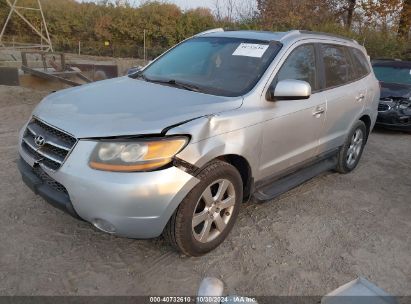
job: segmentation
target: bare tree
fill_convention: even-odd
[[[226,4],[227,18],[229,22],[232,22],[234,17],[235,5],[235,0],[226,0]]]
[[[347,15],[346,27],[348,30],[351,29],[353,17],[354,12],[356,5],[356,0],[348,0]]]
[[[401,11],[399,24],[398,33],[398,37],[403,38],[408,38],[409,33],[411,24],[411,0],[404,0],[403,2],[403,6]]]
[[[236,10],[236,15],[239,19],[243,20],[247,20],[252,18],[256,15],[257,9],[257,2],[252,0],[239,0],[237,1]]]
[[[233,22],[235,18],[236,6],[236,0],[214,0],[214,12],[215,16],[218,21],[224,21]]]
[[[219,21],[223,20],[222,19],[223,14],[222,11],[221,4],[221,0],[214,0],[214,11],[213,9],[216,19]]]

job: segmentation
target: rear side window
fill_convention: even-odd
[[[343,85],[351,81],[353,77],[349,59],[346,52],[344,46],[328,45],[321,45],[325,76],[325,87],[330,88],[338,86]]]
[[[297,47],[289,56],[281,68],[277,75],[276,80],[277,81],[288,79],[300,80],[308,82],[311,86],[314,92],[317,88],[317,79],[315,55],[315,49],[313,45],[309,44]]]
[[[350,54],[351,52],[353,62],[354,70],[356,74],[357,78],[361,78],[369,74],[371,70],[368,61],[365,56],[360,50],[353,48],[349,48]]]

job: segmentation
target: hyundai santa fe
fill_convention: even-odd
[[[213,250],[227,237],[238,215],[240,204],[252,197],[258,201],[268,201],[326,170],[348,173],[357,167],[369,134],[375,124],[380,92],[365,49],[353,40],[319,33],[300,31],[281,32],[227,31],[216,29],[199,34],[180,43],[143,68],[130,75],[60,91],[49,95],[36,107],[20,134],[18,166],[24,181],[33,191],[55,206],[107,233],[132,238],[154,238],[162,234],[181,252],[190,256],[199,256]]]

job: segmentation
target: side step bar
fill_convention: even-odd
[[[272,183],[263,185],[259,187],[257,187],[254,193],[254,198],[260,202],[264,202],[272,199],[286,192],[291,189],[296,187],[318,175],[323,172],[331,170],[336,168],[337,162],[337,156],[333,155],[332,157],[324,159],[320,161],[310,165],[300,170],[298,170],[285,176],[273,181]]]

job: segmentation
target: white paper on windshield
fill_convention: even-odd
[[[234,51],[233,56],[242,56],[260,58],[263,56],[267,49],[268,49],[269,45],[255,44],[245,43],[241,43],[238,48]]]

